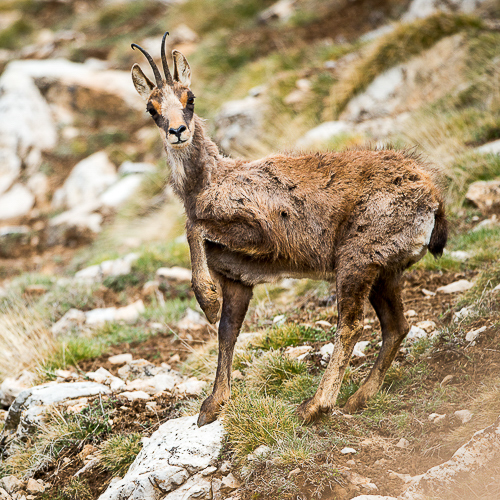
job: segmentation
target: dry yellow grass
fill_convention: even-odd
[[[0,381],[12,374],[19,374],[23,369],[39,365],[49,355],[55,351],[56,343],[46,323],[35,310],[17,298],[8,301],[8,305],[0,305]]]

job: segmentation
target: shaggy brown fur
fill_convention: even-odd
[[[363,312],[366,299],[371,302],[381,323],[383,343],[375,365],[364,383],[345,405],[347,411],[357,411],[376,393],[409,328],[404,316],[400,284],[402,272],[422,257],[428,249],[435,255],[441,255],[447,239],[447,225],[442,196],[430,170],[412,153],[393,150],[366,150],[289,155],[274,155],[252,162],[222,157],[214,143],[206,136],[202,121],[194,114],[186,111],[186,97],[189,93],[190,77],[189,66],[183,55],[174,50],[174,83],[154,86],[135,64],[132,73],[137,90],[148,101],[148,110],[153,103],[162,112],[155,119],[161,133],[172,170],[172,185],[184,204],[187,217],[187,235],[191,253],[194,292],[209,321],[216,322],[220,308],[219,295],[223,295],[220,320],[218,366],[213,392],[203,403],[197,424],[204,425],[216,419],[221,406],[230,396],[230,376],[234,346],[247,310],[254,285],[287,277],[306,277],[329,280],[336,278],[339,316],[334,353],[314,397],[301,404],[297,413],[307,421],[334,407],[344,372],[363,327]],[[179,122],[186,128],[181,138],[178,132]]]

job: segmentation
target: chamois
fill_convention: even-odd
[[[343,408],[350,413],[360,409],[381,387],[384,377],[409,329],[404,313],[401,291],[402,272],[422,257],[428,249],[435,256],[441,255],[447,240],[447,225],[442,194],[432,169],[411,152],[390,149],[333,151],[310,154],[276,154],[254,161],[224,157],[206,133],[202,120],[194,113],[194,95],[190,89],[191,71],[186,57],[174,49],[172,76],[165,55],[166,32],[163,37],[161,51],[164,79],[149,53],[133,43],[145,56],[154,71],[156,85],[150,81],[136,63],[131,67],[134,87],[147,103],[147,109],[158,127],[171,169],[171,185],[184,204],[187,219],[186,230],[192,265],[192,289],[209,322],[216,323],[220,310],[218,364],[213,392],[202,404],[198,421],[199,427],[216,420],[222,404],[230,398],[231,369],[234,347],[251,298],[254,285],[287,277],[336,280],[338,323],[333,354],[314,396],[301,404],[296,411],[303,420],[309,421],[334,407],[344,373],[355,345],[363,330],[364,306],[369,299],[380,321],[382,332],[382,347],[370,374]]]

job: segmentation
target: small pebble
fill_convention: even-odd
[[[343,454],[352,454],[356,453],[356,450],[352,448],[346,447],[341,450],[342,455]]]

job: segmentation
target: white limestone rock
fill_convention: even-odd
[[[36,81],[43,80],[45,84],[57,85],[57,93],[60,97],[67,93],[84,91],[96,97],[105,95],[108,99],[111,95],[119,107],[120,103],[133,110],[142,111],[144,105],[134,88],[130,84],[130,73],[127,71],[107,70],[103,64],[96,64],[95,60],[89,60],[84,63],[75,63],[62,59],[26,60],[13,61],[8,68],[30,77]]]
[[[202,393],[203,389],[208,385],[206,381],[199,380],[195,377],[192,377],[187,380],[177,385],[176,389],[178,393],[187,395],[188,396],[197,396]]]
[[[113,307],[107,308],[99,308],[85,312],[86,319],[85,324],[91,326],[97,326],[105,324],[107,322],[111,322],[115,321],[117,308]]]
[[[0,385],[0,406],[10,406],[21,392],[32,386],[36,378],[35,374],[27,370],[23,370],[19,375],[12,377],[6,377]]]
[[[121,393],[120,396],[127,398],[130,402],[137,400],[146,400],[150,399],[150,395],[149,394],[145,392],[140,390],[135,390],[137,391],[126,391]]]
[[[49,406],[57,404],[73,399],[111,393],[110,389],[104,385],[92,382],[85,382],[63,383],[52,382],[25,390],[18,395],[10,407],[5,424],[5,431],[16,431],[18,435],[26,432],[35,424],[39,423],[41,417],[45,412]]]
[[[466,334],[466,341],[471,342],[475,341],[478,336],[487,329],[487,326],[483,326],[477,329],[474,329],[470,331]]]
[[[127,380],[133,380],[137,378],[145,379],[147,378],[154,377],[160,370],[157,366],[144,359],[139,359],[128,362],[118,370],[118,374],[122,379]]]
[[[417,19],[421,19],[427,17],[440,11],[449,12],[457,12],[472,13],[483,4],[487,0],[412,0],[406,13],[403,15],[402,20],[406,22],[411,22]]]
[[[139,318],[141,314],[145,311],[145,307],[143,301],[140,299],[135,302],[127,306],[123,307],[117,309],[115,315],[115,321],[121,321],[126,323],[131,324],[135,323]]]
[[[143,175],[139,174],[130,174],[117,181],[102,193],[99,198],[103,205],[115,209],[119,207],[134,195],[137,191],[143,180]]]
[[[208,324],[205,318],[200,314],[192,309],[188,308],[184,316],[177,324],[177,328],[184,330],[198,330],[202,328]]]
[[[74,308],[72,308],[66,312],[64,316],[54,324],[51,328],[52,333],[56,336],[68,333],[70,330],[81,327],[85,324],[86,319],[86,315],[84,312]]]
[[[484,144],[476,149],[475,151],[479,153],[486,154],[494,154],[499,155],[500,153],[500,139]]]
[[[69,245],[73,243],[83,243],[92,241],[95,236],[101,231],[102,215],[94,212],[100,207],[100,203],[92,201],[75,208],[64,212],[51,219],[47,229],[47,245],[51,246],[59,244]]]
[[[41,152],[50,150],[55,147],[57,140],[57,135],[55,126],[49,106],[30,77],[22,72],[17,70],[15,62],[9,64],[0,78],[0,195],[8,190],[19,176],[23,162],[30,172],[38,167],[41,161]]]
[[[302,345],[300,346],[290,346],[286,348],[284,354],[290,358],[295,359],[296,359],[308,353],[313,349],[312,346]]]
[[[473,417],[473,413],[469,410],[465,409],[463,410],[458,410],[454,412],[454,415],[460,420],[462,424],[465,424],[472,420]]]
[[[476,181],[470,185],[466,194],[466,199],[481,210],[482,214],[486,214],[500,209],[500,180],[493,180],[489,181]]]
[[[356,452],[356,450],[352,448],[348,447],[346,447],[341,450],[342,455],[343,454],[355,454]]]
[[[228,101],[224,103],[214,120],[216,127],[215,139],[226,152],[233,152],[243,151],[247,148],[251,147],[261,138],[263,131],[264,114],[267,106],[263,96],[259,95],[256,96],[250,95],[240,100]]]
[[[99,264],[90,266],[79,271],[75,274],[75,278],[80,281],[86,281],[92,283],[101,281],[106,278],[112,276],[118,276],[131,273],[132,265],[137,261],[140,255],[136,253],[130,253],[118,259],[104,261]]]
[[[158,281],[163,282],[191,282],[192,274],[190,270],[176,266],[170,268],[164,267],[157,269],[156,273],[156,277]]]
[[[301,149],[306,149],[319,144],[324,143],[334,138],[339,135],[352,131],[352,126],[345,121],[329,121],[323,123],[316,127],[310,130],[296,142],[296,148]]]
[[[158,429],[145,443],[143,448],[130,468],[124,478],[114,483],[100,496],[99,500],[156,500],[159,498],[170,499],[206,498],[210,491],[210,481],[200,472],[214,465],[222,447],[223,427],[220,421],[198,428],[196,423],[198,415],[169,420]]]
[[[117,178],[116,168],[110,161],[106,153],[102,151],[93,154],[76,164],[61,188],[56,191],[53,196],[52,205],[54,209],[65,208],[73,209],[90,201],[97,201],[100,195],[110,186],[116,182]]]
[[[133,355],[130,353],[122,353],[124,354],[120,354],[112,356],[108,358],[109,363],[113,364],[114,365],[122,365],[127,363],[133,360]]]
[[[463,279],[457,281],[441,287],[437,288],[436,292],[439,292],[447,294],[461,293],[468,290],[474,286],[473,282]]]
[[[28,214],[34,205],[35,199],[32,193],[25,187],[18,183],[14,185],[7,191],[0,195],[0,221],[23,216]]]
[[[324,345],[320,348],[320,353],[324,359],[329,358],[332,354],[334,349],[334,345],[333,343],[329,343]]]
[[[404,85],[405,81],[403,66],[399,65],[392,68],[386,71],[375,78],[366,89],[366,90],[349,101],[345,111],[342,115],[343,119],[348,121],[355,122],[383,116],[391,114],[399,103],[397,97],[399,89]]]
[[[436,323],[433,321],[428,320],[424,320],[417,323],[416,322],[416,327],[417,327],[423,330],[427,333],[429,334],[435,330],[436,330]]]
[[[353,356],[358,357],[366,357],[365,353],[364,352],[370,343],[369,341],[360,341],[355,344],[353,351]]]

